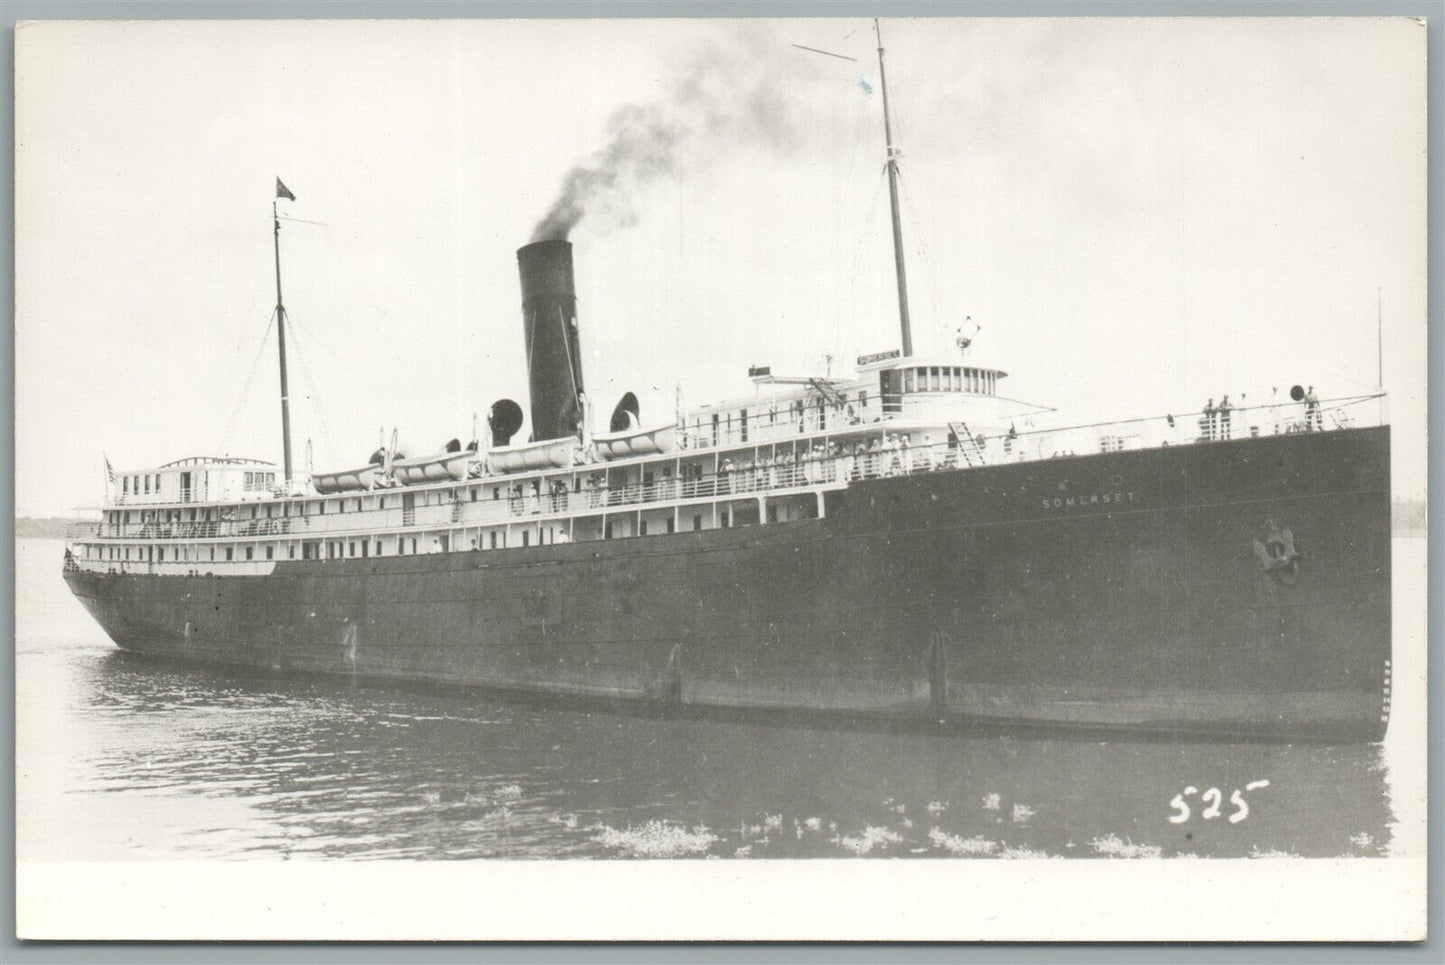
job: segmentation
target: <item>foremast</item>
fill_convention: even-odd
[[[283,301],[279,255],[279,233],[281,229],[277,205],[280,198],[295,200],[294,194],[277,177],[276,182],[276,194],[273,200],[273,229],[277,302],[275,313],[277,319],[283,452],[283,485],[289,493],[292,483],[292,461],[285,326],[286,314]]]

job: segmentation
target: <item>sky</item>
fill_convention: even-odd
[[[641,396],[644,423],[670,415],[677,385],[691,403],[747,395],[749,364],[804,374],[847,371],[854,356],[898,346],[878,67],[870,21],[297,21],[31,23],[17,32],[16,514],[63,515],[100,501],[104,461],[134,470],[201,453],[281,459],[271,207],[278,175],[296,196],[280,235],[297,464],[323,470],[361,464],[393,426],[418,451],[472,433],[473,418],[503,396],[527,402],[515,249],[531,240],[574,170],[600,189],[572,228],[586,384],[603,417],[625,390]],[[1425,482],[1425,28],[1407,19],[1030,19],[883,20],[917,350],[940,350],[965,317],[979,325],[974,352],[1009,372],[1007,394],[1058,409],[1062,424],[1197,410],[1211,397],[1262,399],[1273,388],[1309,382],[1324,398],[1372,392],[1382,350],[1397,495],[1423,496]]]

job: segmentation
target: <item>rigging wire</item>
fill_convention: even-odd
[[[322,439],[332,459],[338,464],[342,462],[330,431],[324,408],[315,380],[313,379],[302,348],[302,340],[299,336],[300,328],[293,323],[292,331],[298,333],[298,337],[293,338],[294,352],[305,383],[309,391],[307,398],[311,403],[318,425],[321,430]],[[314,338],[308,330],[306,341],[311,342]]]
[[[886,166],[879,171],[863,225],[863,229],[858,232],[858,238],[854,252],[846,273],[846,298],[840,298],[835,308],[835,343],[840,345],[842,337],[842,307],[845,300],[851,304],[855,304],[863,259],[870,242],[875,237],[868,227],[874,223],[882,195],[882,190],[886,177]]]
[[[846,172],[841,184],[849,186],[854,184],[865,140],[866,125],[872,120],[867,111],[854,110],[850,148],[847,155]],[[846,287],[852,284],[856,278],[856,271],[852,271],[848,278],[835,277],[833,296],[834,310],[832,340],[834,357],[841,357],[844,332],[842,310]],[[844,260],[844,214],[851,205],[839,204],[834,207],[833,238],[834,242],[833,265],[842,265]],[[874,188],[875,196],[881,187],[881,180]]]
[[[927,241],[927,232],[914,204],[911,189],[900,175],[900,190],[909,218],[913,225],[913,235],[924,270],[923,273],[935,324],[943,336],[944,344],[948,343],[949,334],[947,322],[940,311],[938,293],[938,274],[933,263]]]
[[[276,320],[276,312],[273,307],[268,323],[259,343],[247,377],[242,387],[220,439],[218,448],[222,454],[226,453],[228,444],[238,416],[248,396],[268,340],[270,331]],[[244,334],[235,351],[239,352],[244,339]]]
[[[349,368],[350,363],[314,330],[309,325],[305,326],[306,336],[313,346],[320,348],[322,352],[344,370]],[[298,330],[303,327],[288,313],[287,319],[293,330]]]

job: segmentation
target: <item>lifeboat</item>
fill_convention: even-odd
[[[414,458],[393,460],[392,475],[399,484],[408,485],[451,480],[462,480],[467,478],[470,467],[477,457],[475,451],[464,449]]]
[[[488,454],[488,463],[494,473],[511,473],[534,470],[544,470],[570,467],[578,462],[582,444],[578,437],[569,436],[564,438],[492,448]]]
[[[677,428],[675,422],[649,427],[629,427],[620,431],[593,435],[593,443],[600,458],[607,460],[664,453],[673,450]]]
[[[360,468],[331,472],[313,473],[311,477],[312,483],[318,493],[325,494],[362,490],[370,490],[376,487],[383,474],[382,465],[370,464]]]

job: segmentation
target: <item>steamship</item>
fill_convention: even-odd
[[[278,213],[273,202],[284,462],[202,456],[112,473],[98,522],[73,535],[63,563],[66,583],[113,641],[128,651],[280,670],[434,682],[564,701],[794,721],[855,721],[928,728],[1169,735],[1193,739],[1380,740],[1389,720],[1391,664],[1389,426],[1368,420],[1372,396],[1320,401],[1300,388],[1281,404],[1018,431],[1018,406],[1000,391],[1006,372],[978,358],[966,339],[942,355],[912,350],[897,200],[897,156],[882,75],[901,330],[900,347],[861,358],[849,377],[793,377],[755,366],[750,394],[649,419],[628,393],[601,423],[585,390],[570,242],[546,237],[518,250],[529,407],[501,399],[469,441],[408,453],[393,438],[356,469],[301,473],[291,463]]]

